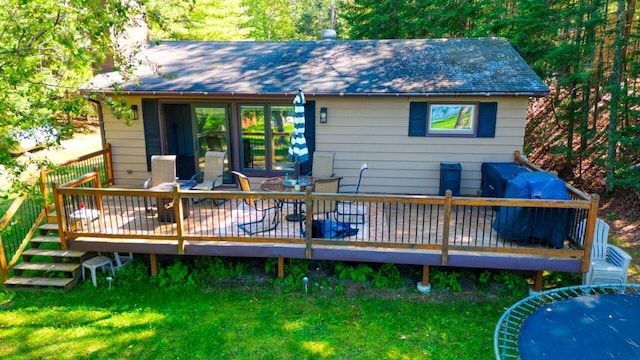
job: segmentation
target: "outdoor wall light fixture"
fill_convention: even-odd
[[[138,120],[138,107],[137,105],[133,105],[131,106],[132,118],[134,120]]]
[[[320,112],[320,123],[327,123],[328,119],[328,116],[327,107],[321,107]]]

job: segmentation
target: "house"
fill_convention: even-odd
[[[531,97],[544,97],[549,89],[504,38],[467,39],[366,40],[362,41],[217,42],[169,41],[145,49],[139,56],[147,64],[139,69],[134,81],[123,81],[116,72],[100,74],[80,89],[84,94],[114,94],[115,84],[119,89],[118,94],[126,97],[138,119],[130,127],[113,117],[106,106],[100,106],[103,141],[112,145],[115,184],[141,187],[149,175],[151,154],[175,154],[178,158],[178,177],[187,178],[201,169],[204,152],[209,149],[227,151],[226,182],[232,182],[230,170],[240,171],[251,177],[270,177],[291,172],[293,168],[286,155],[292,131],[293,100],[299,88],[305,93],[305,135],[309,150],[335,152],[334,172],[349,182],[356,179],[361,163],[368,162],[370,169],[362,185],[362,192],[409,194],[438,194],[442,163],[461,164],[461,194],[476,195],[480,189],[482,162],[512,162],[514,151],[522,151],[527,107]],[[311,170],[310,161],[300,164],[303,172]]]
[[[75,175],[52,189],[61,248],[76,251],[111,251],[149,254],[152,275],[157,273],[157,255],[224,256],[278,258],[278,275],[283,276],[285,258],[423,265],[423,284],[429,284],[429,266],[442,266],[535,271],[535,289],[541,290],[543,271],[588,272],[599,199],[565,184],[565,197],[544,199],[451,196],[400,196],[404,194],[439,194],[443,165],[460,165],[460,195],[484,193],[481,171],[485,163],[515,162],[537,177],[540,169],[521,156],[529,98],[545,96],[549,90],[506,40],[499,38],[464,39],[257,42],[167,42],[147,48],[139,54],[146,65],[138,70],[133,80],[123,80],[114,72],[100,74],[80,90],[96,101],[106,95],[125,96],[135,119],[131,127],[113,116],[102,103],[99,108],[105,150],[84,157],[102,159],[104,171]],[[202,168],[206,150],[226,151],[226,182],[232,183],[231,171],[239,171],[257,180],[292,172],[294,167],[287,155],[293,132],[295,114],[293,100],[301,89],[305,95],[305,137],[310,151],[335,152],[334,173],[353,183],[364,161],[370,168],[359,194],[306,192],[182,191],[178,182],[167,190],[126,189],[122,184],[140,188],[149,176],[151,155],[170,154],[177,156],[177,175],[184,180]],[[345,239],[315,237],[310,219],[349,222],[357,232]],[[244,206],[253,198],[279,203],[263,211]],[[334,210],[320,214],[313,212],[318,201],[333,201]],[[93,218],[79,205],[87,202],[99,217]],[[310,170],[310,162],[303,162],[302,173]],[[304,204],[305,222],[298,211]],[[105,190],[101,183],[118,185]]]

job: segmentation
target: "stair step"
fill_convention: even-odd
[[[47,271],[69,272],[73,272],[80,268],[81,264],[73,263],[40,263],[26,262],[22,262],[14,267],[14,270],[24,270]]]
[[[66,257],[82,257],[85,253],[84,251],[70,250],[65,250],[43,249],[33,249],[33,248],[25,251],[22,255],[41,256]]]
[[[57,215],[55,211],[52,212],[47,214],[47,223],[57,223]]]
[[[38,256],[45,256],[63,258],[76,258],[80,259],[85,256],[86,252],[82,251],[66,250],[39,249],[36,248],[32,248],[27,250],[23,253],[23,256],[29,256],[27,257]]]
[[[45,235],[46,235],[52,232],[58,232],[59,230],[57,222],[55,223],[46,223],[38,227],[40,234]]]
[[[61,244],[60,237],[58,236],[45,235],[41,235],[35,237],[31,239],[32,247],[37,248],[39,248],[41,244],[47,243],[48,244]]]
[[[7,287],[52,287],[63,288],[68,290],[73,286],[75,279],[73,278],[56,278],[34,277],[23,277],[15,276],[7,280],[3,283]]]

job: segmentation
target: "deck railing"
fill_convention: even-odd
[[[574,259],[581,260],[581,271],[588,270],[592,239],[598,207],[598,197],[587,195],[567,185],[571,200],[504,199],[471,197],[362,194],[278,193],[226,191],[181,191],[179,187],[166,191],[102,188],[102,184],[113,184],[111,149],[108,145],[104,150],[79,158],[62,167],[75,167],[80,170],[42,171],[41,182],[35,181],[33,188],[43,190],[32,199],[48,208],[47,189],[52,189],[60,230],[62,246],[67,248],[72,241],[84,248],[99,251],[117,251],[120,245],[141,252],[184,254],[187,247],[194,244],[268,244],[286,246],[301,246],[305,249],[303,257],[312,258],[315,250],[322,248],[376,249],[392,253],[398,250],[437,254],[438,260],[429,264],[450,265],[451,255],[463,252],[467,254]],[[5,235],[9,224],[16,228],[16,215],[27,209],[26,205],[16,205],[0,221],[2,277],[6,277],[41,222],[45,213],[36,211],[21,234],[9,237]],[[330,213],[313,215],[314,220],[331,220],[347,224],[358,233],[342,238],[314,237],[313,222],[288,221],[286,216],[301,209],[311,215],[320,202],[337,207]],[[266,223],[278,223],[273,230],[248,234],[238,225],[260,220],[262,213],[248,209],[246,199],[258,199],[278,207],[267,212]],[[556,246],[536,233],[535,224],[544,223],[545,219],[562,220],[562,246]],[[502,233],[519,226],[519,217],[533,221],[534,226],[521,231],[517,242]],[[578,224],[586,219],[586,230],[584,239],[576,239],[575,230]],[[98,210],[96,218],[77,217],[81,209]],[[539,170],[516,152],[514,160],[535,171]],[[65,183],[56,188],[52,184],[56,180]]]
[[[228,242],[251,244],[268,243],[278,245],[298,244],[306,247],[305,257],[312,258],[314,249],[324,246],[349,248],[404,249],[438,252],[441,260],[436,265],[447,265],[451,252],[528,256],[554,258],[583,258],[582,271],[587,271],[593,232],[588,229],[594,225],[598,199],[582,200],[505,199],[472,197],[432,196],[340,194],[272,192],[206,191],[181,191],[178,185],[167,191],[155,191],[109,188],[80,188],[75,186],[89,182],[88,176],[56,188],[56,209],[60,212],[62,224],[61,240],[65,245],[68,240],[82,241],[86,246],[91,243],[113,245],[119,242],[152,245],[164,244],[173,249],[172,253],[184,255],[186,244],[220,244]],[[304,208],[304,214],[314,214],[314,208],[321,202],[336,204],[335,211],[313,215],[313,220],[331,220],[347,224],[358,232],[346,237],[333,238],[314,236],[313,222],[288,221],[286,217]],[[266,230],[249,234],[241,225],[262,220],[263,213],[247,206],[247,199],[260,200],[272,205],[263,224],[254,225],[254,230]],[[100,216],[78,226],[78,218],[73,216],[81,204],[101,204]],[[584,239],[576,239],[575,230],[581,221],[587,221],[587,234]],[[277,224],[272,230],[269,224]],[[143,252],[144,245],[137,249]]]

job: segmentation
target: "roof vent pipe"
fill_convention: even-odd
[[[322,38],[323,40],[332,41],[336,39],[337,38],[337,34],[335,30],[331,29],[327,29],[322,32]]]

